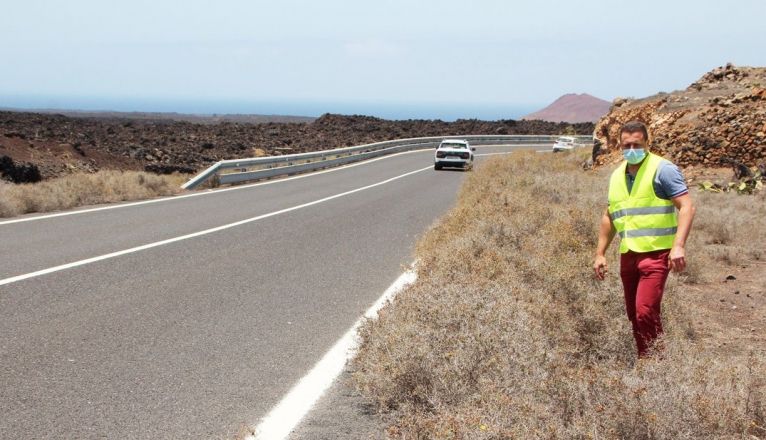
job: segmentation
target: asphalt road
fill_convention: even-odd
[[[402,266],[411,262],[412,244],[453,203],[466,172],[432,170],[432,150],[404,154],[328,172],[186,198],[11,224],[0,222],[0,283],[9,278],[245,220],[337,195],[412,172],[402,178],[305,207],[198,236],[0,285],[0,438],[227,438],[243,424],[255,424],[358,318],[402,272]],[[516,147],[479,147],[478,154],[509,151]]]

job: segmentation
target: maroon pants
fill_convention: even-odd
[[[620,273],[624,288],[626,311],[632,326],[639,357],[645,357],[656,339],[662,334],[661,311],[661,302],[667,277],[669,273],[668,250],[661,250],[647,253],[637,253],[630,251],[621,255]]]

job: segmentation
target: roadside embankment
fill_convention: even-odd
[[[732,319],[710,319],[710,313],[725,316],[716,309],[721,287],[718,277],[729,269],[761,265],[764,258],[760,245],[765,242],[764,195],[706,194],[698,198],[697,220],[686,250],[690,261],[689,274],[670,276],[664,302],[665,348],[661,357],[637,363],[629,323],[625,316],[616,245],[610,246],[608,279],[601,283],[593,279],[591,265],[597,237],[597,222],[606,205],[607,170],[582,172],[579,155],[521,154],[489,160],[469,176],[452,211],[421,239],[417,248],[418,280],[360,329],[361,348],[353,364],[357,386],[398,421],[387,430],[392,438],[498,439],[503,438],[709,438],[751,436],[766,438],[766,341],[753,335],[766,329],[757,327],[746,338],[727,331],[723,350],[721,333],[734,327]],[[763,325],[764,292],[755,290],[745,298],[751,314],[738,316],[752,325]],[[736,209],[737,219],[726,217]]]
[[[180,185],[188,179],[187,175],[176,174],[168,175],[158,175],[144,172],[104,170],[91,174],[79,173],[35,183],[19,184],[12,184],[0,181],[0,218],[36,212],[47,212],[94,204],[146,199],[159,196],[171,195],[180,192]]]
[[[763,165],[766,157],[766,67],[735,66],[728,64],[709,71],[685,89],[638,99],[615,98],[609,112],[597,124],[593,134],[603,142],[606,154],[597,159],[598,164],[613,163],[620,160],[620,127],[626,122],[637,120],[644,122],[648,127],[654,151],[684,167],[708,167],[742,165],[749,167]]]

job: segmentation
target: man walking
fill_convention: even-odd
[[[607,271],[606,250],[617,232],[620,236],[620,275],[623,283],[626,311],[632,326],[639,357],[646,357],[656,338],[662,334],[661,305],[665,284],[669,271],[680,272],[686,268],[685,243],[690,231],[695,210],[683,177],[678,167],[662,157],[647,152],[649,135],[645,124],[633,120],[622,126],[620,132],[620,145],[625,159],[611,175],[608,193],[609,204],[601,219],[594,268],[597,279],[603,280]]]

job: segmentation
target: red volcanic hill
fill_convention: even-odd
[[[565,94],[548,106],[543,109],[525,116],[521,119],[528,120],[539,120],[555,122],[567,122],[571,123],[586,122],[595,122],[608,113],[611,103],[588,94]]]

